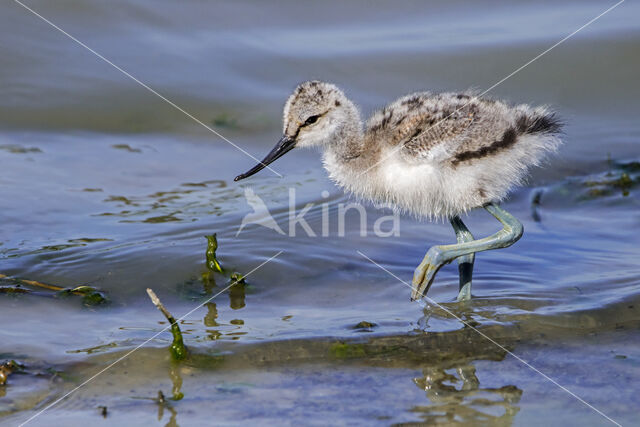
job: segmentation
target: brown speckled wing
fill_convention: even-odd
[[[508,119],[504,114],[504,105],[489,99],[478,98],[471,95],[448,93],[434,95],[427,93],[416,93],[399,99],[382,110],[373,115],[368,124],[368,130],[373,137],[393,147],[401,147],[401,152],[406,158],[418,160],[426,158],[431,150],[438,146],[443,146],[449,154],[451,163],[465,161],[464,155],[459,160],[456,156],[461,153],[480,150],[500,139],[505,131]]]
[[[457,146],[462,143],[469,133],[469,129],[472,125],[474,120],[474,115],[466,113],[462,108],[460,111],[453,110],[445,114],[441,111],[437,112],[425,112],[409,119],[406,126],[399,130],[394,136],[394,143],[402,145],[402,151],[412,158],[423,158],[427,156],[429,151],[436,146],[445,143],[451,146]]]

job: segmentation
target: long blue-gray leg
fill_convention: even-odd
[[[465,301],[471,299],[471,293],[472,277],[475,254],[474,252],[469,254],[458,257],[459,281],[459,293],[456,301]],[[475,239],[458,215],[450,220],[454,229],[458,243],[470,242]]]
[[[420,264],[417,268],[414,274],[412,285],[412,300],[419,299],[426,295],[432,283],[437,272],[441,267],[457,258],[479,252],[493,249],[504,248],[510,246],[518,240],[523,235],[523,226],[518,220],[506,211],[492,203],[490,203],[484,206],[486,210],[502,223],[503,227],[500,231],[488,237],[484,238],[451,245],[440,245],[431,247]]]

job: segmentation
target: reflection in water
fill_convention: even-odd
[[[235,310],[241,309],[245,307],[245,285],[242,283],[236,283],[230,287],[229,291],[230,307]]]
[[[420,413],[423,420],[429,424],[461,424],[465,423],[490,422],[494,425],[510,425],[519,410],[518,404],[523,391],[513,385],[508,385],[498,388],[481,388],[473,364],[466,363],[447,367],[441,366],[423,368],[423,377],[414,378],[414,383],[420,388],[426,390],[426,395],[433,405],[413,407],[412,411]],[[498,413],[497,408],[504,408]]]
[[[206,327],[213,327],[217,329],[206,329],[207,337],[208,340],[217,340],[221,338],[223,334],[220,329],[230,325],[236,326],[240,326],[244,325],[244,320],[235,318],[229,321],[229,324],[222,324],[218,322],[218,315],[219,315],[216,303],[210,302],[204,305],[207,309],[207,313],[202,321]],[[245,305],[244,285],[236,284],[230,288],[230,308],[235,310],[243,308]],[[226,332],[225,336],[233,336],[233,339],[237,339],[237,335],[244,335],[244,332]],[[233,329],[237,331],[237,327]]]
[[[158,397],[158,413],[157,417],[158,421],[162,420],[164,416],[164,410],[166,409],[171,413],[169,421],[165,425],[165,427],[179,427],[176,420],[177,412],[173,406],[168,404],[164,399],[164,397]]]
[[[218,314],[216,303],[211,302],[206,304],[207,309],[207,313],[204,318],[204,322],[205,326],[210,327],[217,327],[221,325],[217,322]],[[208,339],[212,340],[216,340],[220,338],[222,334],[219,330],[215,329],[207,329],[206,331]]]
[[[163,418],[165,409],[169,411],[170,415],[169,421],[165,425],[165,427],[178,427],[177,420],[177,412],[173,406],[167,400],[163,392],[158,390],[158,395],[156,399],[152,399],[158,404],[158,413],[157,418],[160,422]],[[169,376],[172,382],[172,400],[177,401],[182,399],[184,395],[181,391],[183,381],[180,372],[180,363],[171,360],[169,368]]]
[[[508,385],[498,388],[481,388],[474,364],[469,362],[459,361],[446,363],[442,365],[430,365],[422,369],[423,376],[412,379],[416,386],[425,391],[431,405],[413,407],[412,412],[418,412],[427,424],[447,424],[488,423],[500,425],[511,425],[514,417],[519,411],[518,403],[523,392],[514,385]],[[464,326],[460,332],[469,331],[482,325],[474,317],[479,315],[483,318],[489,319],[494,316],[488,312],[469,311],[465,305],[445,303],[441,306],[425,307],[423,315],[418,321],[419,329],[426,330],[429,326],[429,321],[433,315],[447,315],[447,310],[461,320]],[[493,355],[492,360],[503,360],[506,353],[501,352]]]
[[[208,270],[204,272],[203,272],[201,276],[201,278],[203,285],[203,290],[205,295],[209,295],[213,293],[213,288],[217,287],[216,286],[216,282],[215,279],[214,274],[212,271]]]
[[[204,318],[204,322],[205,326],[211,327],[220,326],[217,322],[218,312],[217,307],[215,302],[210,302],[205,305],[207,308],[207,313]]]
[[[451,318],[452,315],[463,324],[463,329],[478,328],[482,324],[476,320],[474,316],[492,320],[496,316],[493,312],[486,310],[481,310],[476,308],[472,311],[469,311],[469,302],[441,303],[437,305],[426,305],[423,310],[423,316],[418,319],[416,323],[419,331],[426,331],[429,327],[429,322],[432,316],[435,315],[440,318]]]
[[[246,306],[246,289],[247,285],[242,274],[235,272],[229,274],[232,270],[223,269],[216,257],[217,243],[216,233],[207,237],[207,248],[205,254],[205,270],[200,273],[200,280],[194,276],[178,285],[179,291],[189,298],[196,300],[210,300],[222,293],[227,292],[229,296],[229,307],[233,310],[240,310]],[[245,332],[237,332],[239,326],[244,325],[244,320],[235,317],[227,323],[218,321],[219,311],[216,302],[210,301],[203,305],[208,309],[203,320],[204,326],[212,329],[206,329],[207,340],[218,340],[223,336],[223,331],[233,324],[235,332],[225,332],[224,335],[238,340],[238,336],[246,334]],[[214,293],[216,286],[216,275],[228,278],[225,287]]]
[[[181,390],[182,385],[183,381],[179,371],[180,367],[179,363],[173,360],[170,365],[169,371],[169,375],[171,379],[172,383],[172,400],[181,400],[184,396]]]

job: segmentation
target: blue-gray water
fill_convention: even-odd
[[[204,287],[206,235],[218,233],[220,262],[230,270],[247,273],[281,250],[282,254],[250,275],[247,289],[224,292],[181,322],[187,345],[200,357],[175,367],[168,360],[169,333],[161,335],[32,421],[33,425],[102,423],[199,425],[205,422],[227,425],[247,423],[384,425],[406,422],[445,424],[608,424],[607,419],[444,311],[409,302],[409,288],[359,255],[359,250],[407,282],[430,245],[454,241],[450,225],[401,219],[398,237],[375,236],[374,221],[390,212],[367,207],[367,235],[362,237],[356,212],[347,214],[344,237],[339,232],[338,205],[352,201],[327,179],[316,152],[293,151],[272,166],[284,179],[266,170],[239,185],[231,180],[256,162],[14,2],[7,0],[0,7],[0,274],[65,286],[88,283],[103,290],[111,302],[105,307],[85,308],[78,298],[51,298],[46,290],[32,295],[0,294],[0,361],[13,358],[27,365],[26,374],[13,374],[0,390],[0,423],[19,424],[154,335],[166,325],[144,292],[151,286],[177,318],[226,287],[227,279],[218,274],[215,287]],[[477,255],[472,303],[456,305],[457,266],[444,267],[428,295],[623,426],[638,423],[640,364],[640,214],[639,87],[640,6],[628,0],[488,93],[515,103],[550,104],[567,122],[563,148],[504,204],[525,224],[525,236],[511,248]],[[415,90],[485,90],[614,4],[607,2],[466,3],[380,2],[264,3],[258,2],[68,1],[29,1],[30,7],[257,158],[266,153],[279,138],[282,104],[297,82],[314,78],[338,83],[366,114],[399,96]],[[266,203],[281,228],[288,232],[289,188],[295,188],[295,208],[313,205],[305,217],[316,237],[298,226],[293,237],[253,224],[236,233],[250,209],[244,194],[248,186]],[[477,237],[497,231],[498,223],[479,210],[465,220]],[[150,399],[180,382],[184,398],[163,407]],[[323,206],[328,206],[328,236],[323,236]],[[353,329],[361,320],[377,324],[371,329]],[[97,407],[109,408],[105,419]]]

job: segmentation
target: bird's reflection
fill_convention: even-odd
[[[433,315],[446,318],[451,318],[452,316],[463,324],[463,329],[476,328],[482,325],[477,319],[493,319],[496,315],[492,312],[475,309],[472,312],[468,311],[468,305],[457,303],[444,303],[433,305],[428,305],[423,308],[423,316],[418,319],[416,323],[418,327],[417,330],[422,331],[429,329],[429,322]]]
[[[423,376],[412,379],[416,386],[425,391],[431,405],[414,407],[411,411],[419,413],[421,417],[428,424],[437,424],[496,423],[500,425],[509,425],[519,410],[518,404],[523,391],[512,385],[506,385],[499,388],[481,387],[475,368],[471,363],[463,363],[453,366],[424,367],[422,371]],[[501,408],[500,412],[495,410]]]
[[[478,359],[491,360],[498,362],[503,360],[507,352],[490,342],[486,342],[487,346],[474,346],[472,358],[466,357],[440,364],[426,366],[422,367],[422,377],[413,378],[414,385],[425,391],[431,405],[417,406],[411,410],[420,414],[426,424],[490,424],[510,425],[519,410],[518,403],[523,392],[514,385],[507,385],[497,388],[481,387],[473,361]],[[429,322],[433,315],[453,316],[465,326],[454,334],[474,333],[471,330],[482,326],[481,322],[494,317],[494,313],[477,310],[469,311],[469,307],[465,305],[444,303],[440,305],[425,307],[422,317],[418,321],[419,330],[426,331],[429,327]]]

